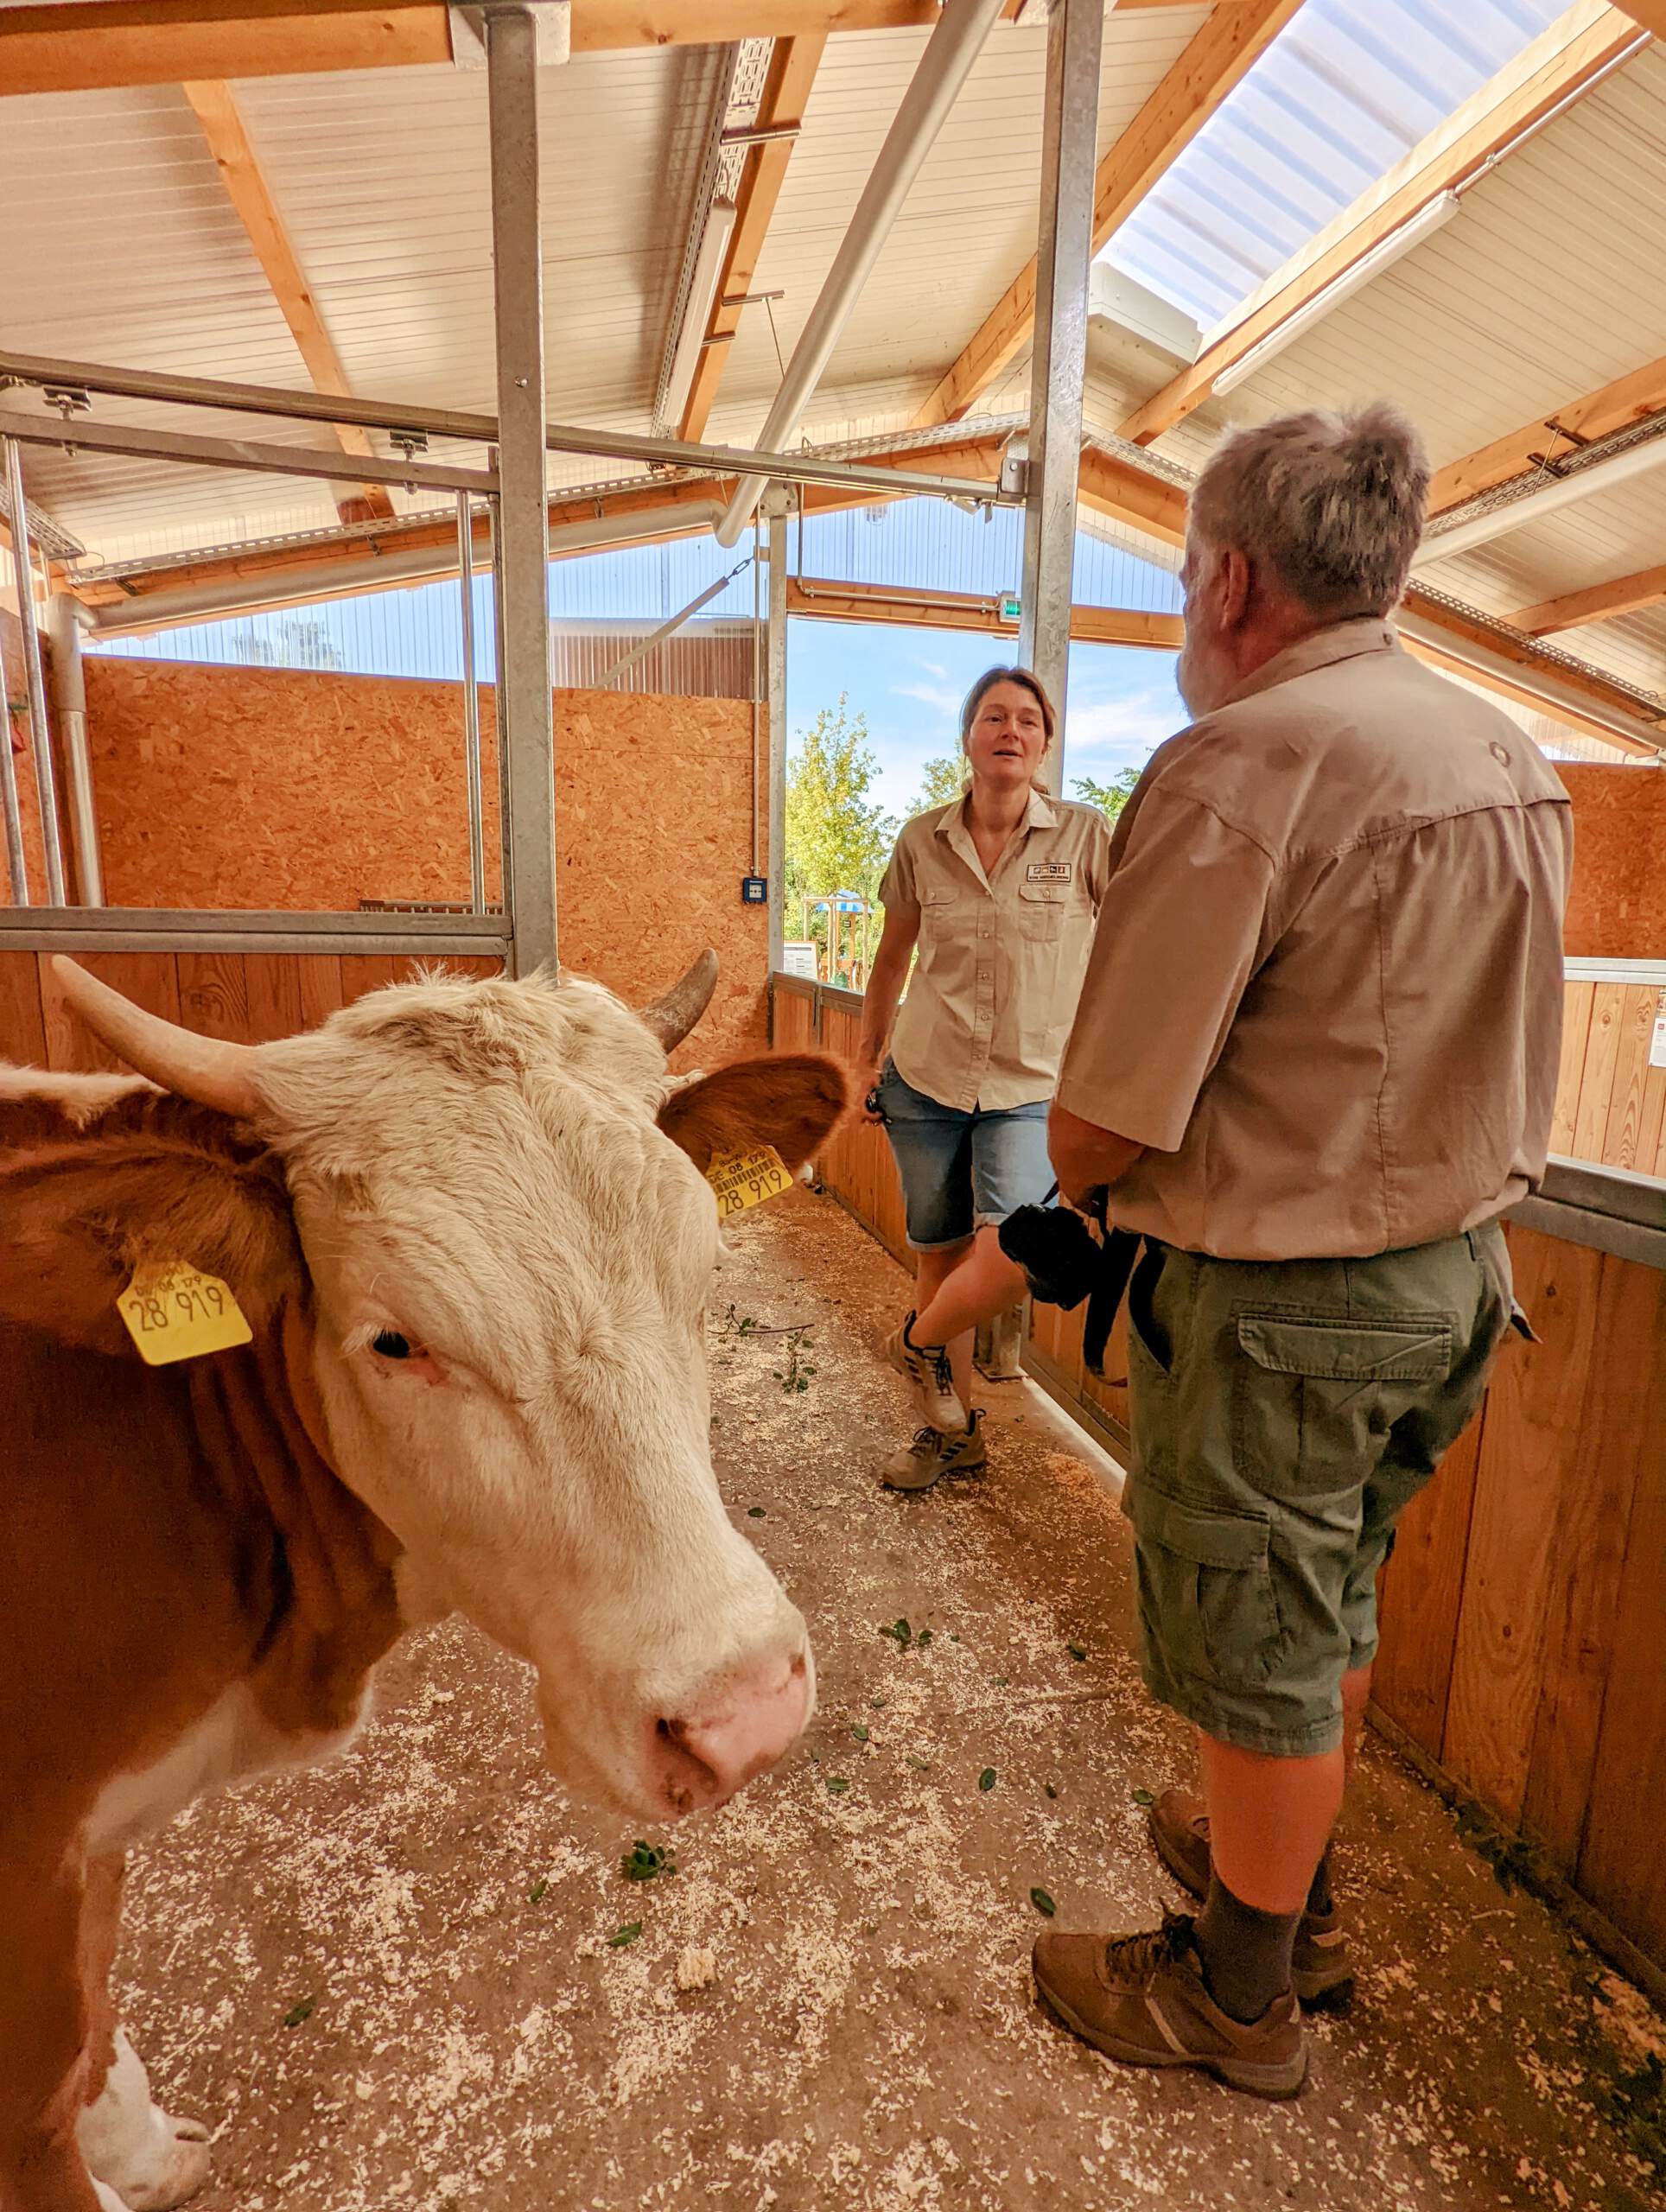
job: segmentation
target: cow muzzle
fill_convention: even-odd
[[[800,1737],[813,1707],[813,1669],[807,1643],[796,1651],[757,1662],[709,1687],[677,1713],[657,1717],[648,1726],[643,1758],[664,1816],[671,1819],[722,1805],[752,1780],[774,1765]]]

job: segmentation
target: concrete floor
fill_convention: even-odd
[[[1341,1871],[1364,1966],[1352,2013],[1316,2024],[1310,2087],[1286,2107],[1237,2097],[1198,2077],[1119,2069],[1058,2031],[1034,2006],[1027,1967],[1037,1885],[1057,1899],[1059,1925],[1148,1925],[1176,1897],[1148,1849],[1135,1792],[1187,1775],[1186,1731],[1145,1700],[1130,1654],[1129,1544],[1110,1489],[1027,1385],[992,1388],[992,1473],[907,1502],[879,1491],[872,1470],[910,1427],[901,1383],[874,1356],[904,1285],[892,1262],[830,1202],[798,1192],[745,1217],[712,1303],[717,1462],[730,1506],[809,1615],[820,1662],[821,1713],[784,1771],[675,1838],[676,1873],[633,1885],[619,1872],[635,1832],[575,1816],[540,1769],[525,1677],[470,1630],[453,1624],[412,1641],[387,1666],[378,1725],[334,1767],[197,1809],[135,1866],[124,1961],[130,2025],[162,2095],[216,2126],[216,2177],[201,2212],[635,2211],[636,2207],[849,2208],[849,2212],[1030,2212],[1030,2208],[1316,2208],[1330,2212],[1542,2206],[1621,2212],[1657,2202],[1659,2180],[1605,2115],[1614,2082],[1666,2044],[1644,2002],[1532,1899],[1503,1893],[1435,1798],[1379,1746],[1367,1756]],[[805,1389],[784,1388],[787,1338],[724,1325],[807,1323]],[[900,1618],[933,1634],[924,1650],[877,1632]]]

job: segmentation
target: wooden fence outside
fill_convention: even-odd
[[[1542,1341],[1509,1344],[1481,1414],[1447,1457],[1438,1478],[1407,1511],[1383,1583],[1374,1719],[1437,1783],[1530,1847],[1536,1872],[1597,1942],[1659,1997],[1666,1996],[1666,1857],[1653,1842],[1657,1808],[1666,1801],[1666,1190],[1631,1194],[1657,1255],[1653,1263],[1517,1223],[1507,1229],[1519,1296]],[[1577,1135],[1580,1088],[1590,1086],[1584,1131],[1637,1148],[1651,1109],[1657,1145],[1661,1070],[1638,1071],[1636,1004],[1658,990],[1618,985],[1618,1001],[1587,982],[1568,1025],[1572,1039],[1585,1012],[1584,1041],[1568,1057]],[[1084,1373],[1081,1313],[1030,1306],[1022,1355],[1026,1370],[1081,1423],[1119,1451],[1128,1445],[1126,1388]],[[851,1121],[817,1161],[823,1185],[906,1265],[900,1190],[882,1129]],[[775,1044],[853,1055],[861,1001],[853,995],[777,976],[773,998]],[[1123,1316],[1105,1360],[1109,1376],[1125,1376]]]

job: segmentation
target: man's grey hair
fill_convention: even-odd
[[[1381,401],[1349,414],[1306,410],[1230,434],[1211,456],[1192,494],[1189,524],[1214,547],[1237,549],[1270,566],[1286,591],[1308,611],[1333,621],[1351,615],[1387,615],[1401,598],[1423,530],[1430,475],[1428,456],[1417,429],[1396,407]]]

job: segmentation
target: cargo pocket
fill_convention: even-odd
[[[1271,1673],[1279,1656],[1282,1637],[1269,1559],[1269,1522],[1187,1503],[1137,1480],[1124,1491],[1124,1508],[1135,1532],[1142,1626],[1148,1643],[1166,1672],[1234,1691],[1259,1688]]]
[[[1375,1467],[1392,1423],[1449,1375],[1453,1357],[1452,1319],[1447,1315],[1319,1319],[1246,1311],[1237,1315],[1237,1361],[1233,1408],[1234,1446],[1240,1467],[1273,1497],[1344,1491],[1364,1482]]]

